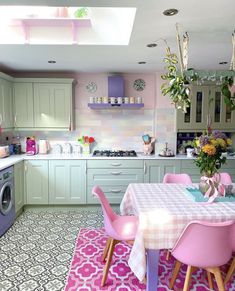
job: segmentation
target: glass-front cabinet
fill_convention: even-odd
[[[235,131],[235,114],[228,105],[226,105],[219,86],[205,86],[193,86],[191,89],[191,106],[188,108],[186,114],[177,109],[177,131],[187,131],[189,130],[200,131],[206,128],[207,124],[208,113],[210,113],[211,118],[212,122],[211,126],[214,129],[226,130]]]

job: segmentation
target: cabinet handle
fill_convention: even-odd
[[[71,115],[69,115],[69,131],[71,131]]]
[[[14,124],[16,128],[17,126],[17,115],[15,113],[14,120]]]
[[[121,166],[123,164],[117,163],[112,163],[111,166]]]
[[[2,114],[0,114],[0,126],[1,126],[3,121]]]
[[[110,192],[115,193],[120,193],[121,191],[121,189],[111,189]]]
[[[144,160],[144,174],[146,174],[146,162]]]
[[[27,170],[27,165],[25,163],[24,167],[25,173]]]
[[[111,172],[112,175],[118,175],[122,173],[123,172]]]
[[[85,173],[87,173],[87,163],[85,161]]]

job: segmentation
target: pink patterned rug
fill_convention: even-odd
[[[130,269],[127,262],[129,256],[130,248],[127,244],[123,243],[116,245],[111,266],[109,272],[106,286],[102,288],[100,286],[104,264],[101,259],[103,250],[106,243],[107,236],[105,234],[104,229],[81,229],[77,239],[73,258],[71,264],[69,273],[66,284],[65,291],[98,291],[102,290],[113,291],[135,291],[146,290],[145,284],[140,283]],[[173,256],[169,261],[165,261],[166,251],[160,251],[159,274],[159,284],[158,291],[165,291],[170,290],[168,287],[174,265],[174,260]],[[190,291],[209,291],[206,274],[206,272],[198,268],[198,271],[192,275],[191,282]],[[183,266],[177,279],[175,285],[174,290],[178,291],[183,289],[184,280],[186,272],[186,266]],[[235,275],[226,287],[227,291],[235,291]],[[222,271],[224,275],[228,267],[226,265]],[[215,286],[214,290],[218,290]]]

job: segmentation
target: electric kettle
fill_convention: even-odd
[[[39,154],[47,154],[49,149],[49,145],[47,140],[41,140],[43,139],[39,140]]]

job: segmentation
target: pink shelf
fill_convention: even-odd
[[[109,104],[99,103],[88,103],[88,107],[92,109],[139,109],[143,107],[144,107],[144,105],[143,103],[137,104],[138,103],[130,104],[113,104],[107,103]]]
[[[23,18],[21,19],[14,19],[11,24],[17,26],[21,26],[23,22],[23,24],[29,27],[38,26],[38,27],[43,26],[65,27],[67,26],[67,27],[72,25],[76,27],[91,27],[91,20],[87,18],[80,19],[74,18],[53,18],[49,19],[43,18]]]

